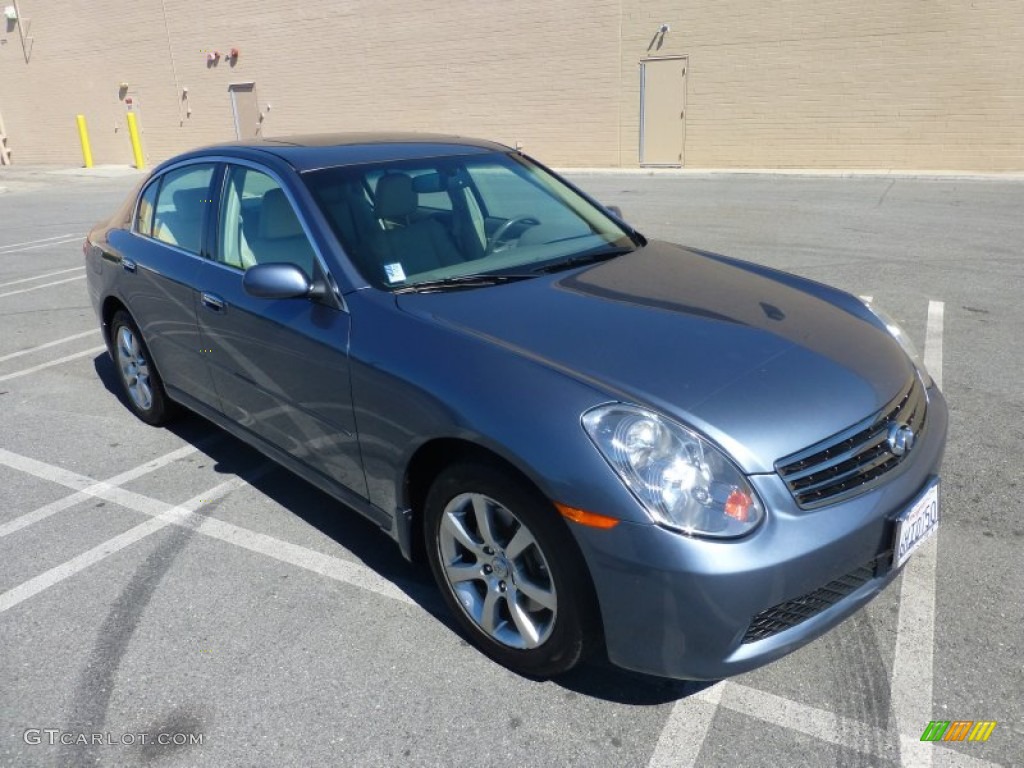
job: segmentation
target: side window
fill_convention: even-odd
[[[243,270],[255,264],[278,262],[292,263],[301,268],[309,277],[313,277],[314,251],[285,192],[275,180],[265,173],[242,166],[229,166],[220,213],[219,239],[216,259],[222,263]]]
[[[210,203],[210,185],[214,168],[213,164],[198,164],[174,170],[165,174],[156,197],[151,235],[157,239],[196,254],[200,253],[204,215]]]
[[[135,229],[139,234],[147,236],[152,236],[153,217],[156,195],[160,186],[160,179],[157,179],[147,186],[140,198],[135,225]]]

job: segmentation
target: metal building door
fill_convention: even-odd
[[[260,114],[255,91],[255,86],[253,82],[228,85],[231,96],[235,130],[237,139],[249,139],[256,138],[260,132]]]
[[[683,156],[685,128],[686,83],[687,57],[674,57],[641,60],[640,165],[679,167],[683,165]]]

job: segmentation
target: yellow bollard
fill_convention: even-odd
[[[132,146],[136,169],[144,169],[144,162],[136,119],[134,112],[127,112],[127,118],[128,128]]]
[[[77,115],[76,119],[84,161],[84,167],[89,168],[93,167],[93,161],[88,134],[84,115]]]

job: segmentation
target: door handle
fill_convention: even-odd
[[[131,273],[135,273],[137,268],[136,262],[132,260],[127,258],[122,258],[122,268],[127,272]]]
[[[201,295],[201,300],[204,306],[215,312],[223,312],[226,306],[224,300],[213,294],[203,292]]]

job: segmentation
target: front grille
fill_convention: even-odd
[[[899,456],[893,453],[888,442],[889,428],[894,424],[906,424],[919,437],[925,424],[927,405],[926,392],[918,377],[914,376],[897,397],[875,415],[832,437],[776,462],[776,469],[789,488],[801,509],[811,509],[845,499],[866,491],[878,484],[884,476],[903,462],[914,448]]]
[[[742,640],[743,644],[759,641],[791,628],[811,618],[827,608],[839,602],[874,577],[880,557],[865,564],[845,575],[803,596],[783,602],[756,615],[751,622]]]

